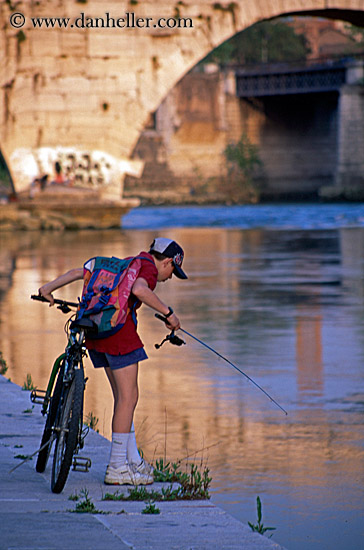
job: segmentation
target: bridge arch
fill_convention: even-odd
[[[234,2],[206,0],[192,3],[151,0],[118,3],[118,7],[107,7],[96,0],[81,3],[74,0],[51,0],[46,6],[25,2],[17,3],[16,12],[24,15],[24,26],[16,29],[11,18],[15,10],[7,0],[0,0],[0,15],[4,24],[0,32],[0,46],[5,55],[1,57],[0,86],[0,146],[12,174],[16,189],[20,190],[27,185],[38,165],[40,171],[45,157],[54,159],[55,151],[60,149],[63,155],[70,151],[72,155],[88,155],[95,151],[111,158],[115,170],[106,187],[107,193],[120,194],[120,182],[126,172],[137,176],[143,166],[129,158],[150,113],[154,112],[165,96],[182,77],[214,48],[232,36],[259,21],[291,14],[303,14],[337,18],[364,26],[364,0],[273,0],[269,3],[238,0]],[[53,26],[35,28],[32,19],[48,18],[68,18],[70,25],[66,28],[55,19]],[[185,23],[173,28],[158,28],[157,22],[161,17],[172,18]],[[128,19],[130,26],[121,28],[116,22]],[[96,27],[86,24],[98,17],[101,24]],[[22,160],[26,157],[28,161],[26,171]],[[151,24],[146,28],[147,17]]]

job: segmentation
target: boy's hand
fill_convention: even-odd
[[[50,293],[52,292],[47,292],[47,288],[46,290],[47,285],[43,285],[45,286],[39,288],[38,291],[39,295],[43,296],[46,299],[50,302],[50,307],[54,305],[54,299],[52,294]]]
[[[173,314],[169,316],[165,323],[168,329],[174,330],[178,330],[180,327],[180,322],[176,314],[174,312]]]

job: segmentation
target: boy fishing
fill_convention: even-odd
[[[111,387],[114,399],[114,408],[112,420],[112,440],[110,456],[104,482],[108,484],[121,485],[125,484],[138,485],[145,485],[153,482],[153,466],[139,456],[135,436],[133,418],[138,398],[138,363],[148,358],[137,330],[137,311],[141,305],[145,304],[165,317],[168,328],[176,330],[180,328],[180,322],[174,311],[155,294],[154,290],[158,282],[164,282],[172,278],[173,273],[178,279],[188,279],[182,268],[184,254],[183,250],[175,241],[165,238],[156,238],[150,246],[149,252],[142,251],[137,257],[140,264],[128,298],[126,319],[121,328],[109,336],[96,339],[86,338],[86,345],[90,358],[95,368],[104,368]],[[84,268],[75,268],[39,288],[39,294],[48,300],[51,306],[54,305],[53,291],[78,280],[90,281],[98,258],[94,258],[85,263]]]

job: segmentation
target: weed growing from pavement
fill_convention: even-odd
[[[99,421],[99,418],[97,417],[90,411],[86,416],[84,422],[84,424],[90,428],[98,433],[100,431],[97,429],[96,428]]]
[[[212,479],[209,475],[209,468],[201,463],[202,471],[198,469],[198,465],[192,464],[186,467],[186,471],[182,472],[180,468],[180,462],[172,463],[173,464],[167,463],[162,459],[156,461],[156,466],[154,472],[154,481],[161,482],[179,483],[181,487],[179,497],[181,499],[197,500],[202,499],[209,499],[210,497],[208,489]]]
[[[143,514],[160,514],[160,509],[156,507],[153,503],[149,503],[141,512]]]
[[[249,527],[251,528],[253,532],[256,532],[263,535],[268,531],[272,531],[276,529],[275,527],[264,527],[264,526],[262,522],[262,506],[261,501],[259,495],[257,498],[257,524],[253,524],[250,522],[248,522]],[[272,533],[271,536],[273,535]]]
[[[34,390],[37,388],[34,385],[31,374],[28,373],[26,377],[26,381],[24,383],[22,387],[23,390],[28,391]]]
[[[1,375],[5,375],[8,369],[8,367],[1,351],[0,352],[0,373]]]
[[[80,491],[80,495],[71,495],[70,500],[78,500],[81,496],[83,500],[80,500],[80,502],[77,502],[75,510],[72,510],[72,512],[79,513],[100,514],[104,514],[105,512],[97,510],[94,504],[90,498],[88,490],[85,488]]]
[[[170,464],[169,462],[165,464],[163,458],[156,461],[154,473],[154,481],[171,483],[169,487],[163,488],[159,491],[153,490],[149,491],[144,487],[135,487],[128,490],[128,495],[117,492],[112,494],[108,493],[104,495],[103,500],[138,501],[144,501],[148,500],[159,501],[192,500],[202,500],[210,498],[208,489],[212,479],[209,475],[209,469],[205,466],[201,473],[196,464],[189,465],[185,472],[180,471],[180,462]],[[172,483],[178,483],[178,487],[174,488]]]

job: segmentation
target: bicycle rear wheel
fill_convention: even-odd
[[[53,428],[62,391],[64,368],[64,361],[62,361],[58,374],[53,394],[50,401],[49,408],[40,446],[41,449],[38,454],[36,465],[36,471],[40,473],[44,472],[49,458],[53,440]]]
[[[73,455],[77,445],[82,421],[81,416],[82,412],[84,385],[84,374],[83,369],[76,369],[74,378],[70,386],[65,392],[63,400],[60,404],[60,416],[57,425],[57,439],[54,453],[52,470],[51,485],[52,492],[56,493],[60,493],[63,489],[67,479],[72,462]]]

